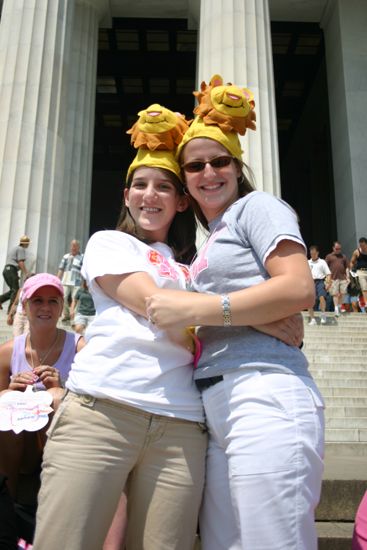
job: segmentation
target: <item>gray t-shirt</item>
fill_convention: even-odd
[[[25,261],[27,253],[26,254],[26,249],[19,245],[16,246],[10,249],[7,256],[6,265],[11,265],[15,267],[19,270],[19,261]]]
[[[199,252],[191,267],[192,289],[198,292],[223,294],[247,288],[267,280],[269,276],[264,266],[265,261],[280,241],[285,239],[299,242],[304,246],[295,212],[283,201],[267,193],[255,191],[239,199],[226,210],[224,214],[212,221],[210,225],[210,236]],[[309,376],[307,360],[299,348],[287,345],[275,338],[259,332],[250,327],[200,327],[197,332],[202,344],[202,355],[194,375],[196,379],[219,375],[240,368],[253,367],[270,368],[284,372]]]

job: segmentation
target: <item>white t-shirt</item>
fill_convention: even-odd
[[[310,259],[308,261],[311,271],[313,279],[325,279],[326,276],[331,274],[330,270],[325,260],[318,258],[315,262],[314,260]]]
[[[192,354],[185,348],[172,342],[164,331],[158,329],[144,318],[121,305],[106,295],[95,281],[96,277],[108,274],[123,274],[137,272],[147,272],[159,288],[185,289],[189,275],[187,268],[175,262],[170,248],[166,244],[158,243],[148,246],[137,239],[120,231],[100,231],[90,238],[84,256],[82,273],[88,284],[96,307],[96,319],[88,326],[85,337],[88,343],[75,357],[66,387],[72,391],[123,402],[152,413],[196,421],[203,421],[203,413],[200,395],[193,381],[192,364]]]

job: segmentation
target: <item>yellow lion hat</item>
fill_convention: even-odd
[[[158,104],[153,104],[146,109],[139,112],[137,122],[126,132],[131,135],[131,143],[138,151],[137,155],[129,167],[127,177],[139,166],[148,166],[167,169],[180,177],[180,168],[175,159],[175,151],[182,139],[190,124],[181,113],[175,113],[168,109]]]
[[[208,85],[203,81],[199,90],[194,92],[199,102],[198,106],[194,109],[194,113],[197,115],[179,145],[177,151],[177,159],[180,156],[182,149],[187,142],[196,138],[207,138],[212,139],[220,143],[237,159],[242,160],[242,150],[238,135],[245,135],[247,128],[256,130],[256,121],[254,96],[251,91],[246,88],[240,88],[230,83],[224,84],[221,76],[214,74]]]

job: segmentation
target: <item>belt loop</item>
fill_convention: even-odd
[[[96,398],[90,395],[86,394],[81,394],[80,397],[81,405],[92,409],[95,406]]]

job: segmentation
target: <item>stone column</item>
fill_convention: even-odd
[[[76,238],[80,240],[83,248],[89,235],[89,227],[92,173],[96,85],[98,30],[98,20],[94,2],[83,1],[77,0],[74,12],[74,20],[69,75],[69,87],[65,134],[66,142],[63,193],[62,200],[61,240],[65,243],[67,251],[72,239]]]
[[[321,22],[324,31],[329,99],[330,120],[333,162],[335,198],[336,207],[338,239],[342,242],[345,253],[350,254],[356,247],[358,238],[367,235],[366,207],[367,203],[367,160],[365,139],[367,124],[367,32],[367,3],[363,0],[329,0]]]
[[[243,159],[253,170],[257,189],[280,195],[280,182],[276,114],[270,24],[268,5],[268,0],[201,0],[199,41],[198,84],[204,79],[207,83],[211,76],[217,73],[227,82],[251,89],[255,96],[257,123],[257,132],[248,131],[242,141],[244,152]]]
[[[30,250],[37,258],[36,269],[55,272],[60,256],[68,249],[70,239],[75,237],[85,242],[89,213],[90,179],[93,131],[98,18],[103,14],[106,0],[4,0],[0,27],[0,233],[1,237],[0,266],[4,265],[7,249],[18,241],[20,235],[27,233],[32,239]]]

